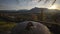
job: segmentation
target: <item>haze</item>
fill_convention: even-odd
[[[17,0],[19,1],[15,0],[0,0],[0,10],[19,10],[24,9],[28,9],[28,10],[35,7],[44,8],[48,8],[52,9],[51,6],[50,8],[52,1],[53,3],[53,0],[49,0],[45,5],[44,2],[46,0],[44,0],[40,2],[37,2],[40,0]],[[60,9],[60,0],[57,0],[52,7],[53,7],[54,10],[54,7],[56,9]],[[55,4],[55,7],[54,6]]]

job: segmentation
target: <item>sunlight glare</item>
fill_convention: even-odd
[[[58,6],[54,5],[48,8],[49,9],[57,9],[57,7]]]

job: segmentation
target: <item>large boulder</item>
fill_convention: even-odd
[[[18,24],[13,28],[11,32],[13,32],[10,34],[50,34],[50,32],[48,28],[44,25],[40,23],[31,21],[24,21],[26,22],[22,22]]]

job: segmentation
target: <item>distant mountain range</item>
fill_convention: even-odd
[[[30,9],[32,10],[0,10],[0,13],[40,13],[41,11],[48,12],[56,12],[60,11],[60,10],[52,9],[43,8],[39,8],[35,7],[35,8]]]

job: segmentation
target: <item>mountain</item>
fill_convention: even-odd
[[[35,7],[35,8],[30,9],[32,10],[16,10],[18,11],[14,10],[0,10],[0,13],[41,13],[41,11],[48,12],[60,12],[60,10],[52,9],[43,8],[39,8]]]
[[[29,10],[0,10],[0,13],[23,13]]]
[[[34,7],[36,8],[33,8],[28,12],[33,13],[41,13],[39,12],[44,11],[48,9],[46,8],[40,8]]]
[[[41,11],[49,10],[46,8],[40,8],[34,7],[36,8],[32,8],[31,10],[20,10],[16,12],[23,13],[41,13]]]

